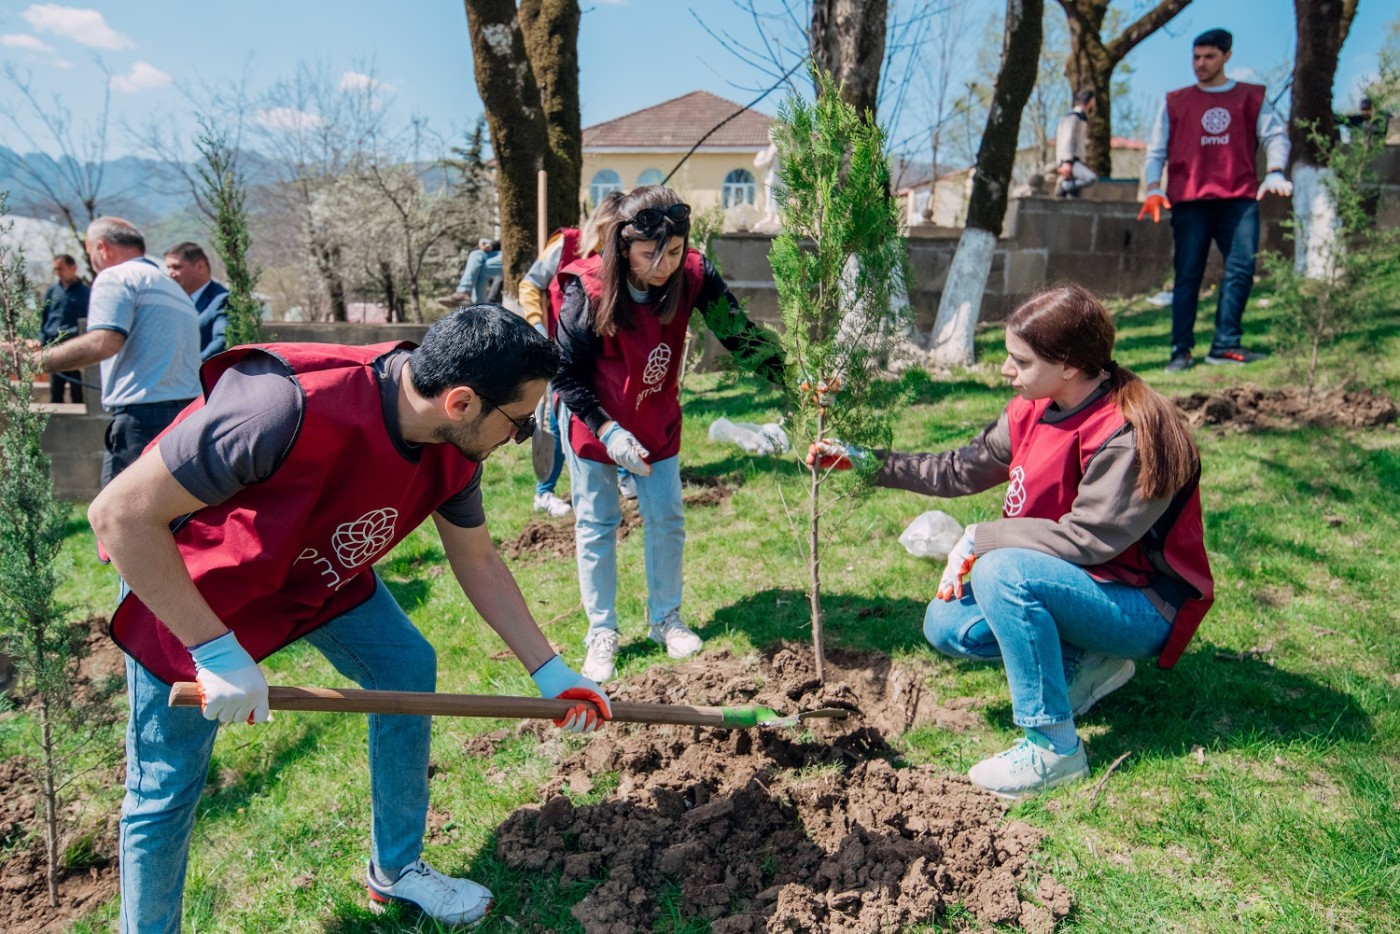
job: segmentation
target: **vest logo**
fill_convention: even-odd
[[[1024,479],[1025,475],[1024,468],[1018,465],[1010,471],[1010,483],[1004,500],[1003,511],[1004,516],[1008,518],[1018,516],[1024,508],[1026,500],[1026,493]]]
[[[669,370],[669,365],[672,358],[672,348],[664,342],[657,345],[648,356],[647,363],[642,375],[642,379],[647,388],[638,394],[635,408],[639,408],[643,400],[648,396],[658,391]]]
[[[1219,135],[1229,128],[1231,121],[1231,113],[1224,107],[1215,107],[1208,110],[1202,115],[1201,122],[1203,128],[1208,134]]]
[[[398,513],[393,507],[370,511],[358,519],[339,525],[333,535],[332,544],[336,555],[344,567],[351,569],[370,562],[391,545]]]

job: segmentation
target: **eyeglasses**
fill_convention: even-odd
[[[679,224],[688,221],[691,211],[690,205],[683,203],[676,203],[663,208],[648,208],[640,210],[625,223],[644,231],[653,230],[660,227],[663,221],[668,219],[674,224]]]
[[[534,414],[532,413],[518,420],[507,414],[501,406],[477,391],[477,396],[486,404],[498,410],[511,424],[516,429],[511,439],[517,444],[521,444],[533,437],[537,427],[537,422]]]

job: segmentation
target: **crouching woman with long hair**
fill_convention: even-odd
[[[1174,405],[1112,359],[1115,327],[1101,301],[1080,286],[1044,290],[1017,308],[1006,324],[1004,374],[1019,394],[977,438],[958,450],[931,454],[888,453],[875,481],[883,486],[943,497],[967,495],[1008,483],[1000,519],[970,525],[952,554],[925,618],[924,632],[932,646],[953,657],[1003,663],[1009,683],[1014,721],[1027,735],[1012,748],[977,764],[968,773],[975,783],[1003,797],[1015,797],[1088,777],[1088,761],[1074,719],[1134,676],[1134,659],[1156,658],[1163,669],[1175,664],[1210,604],[1214,590],[1205,548],[1199,495],[1200,455]],[[811,457],[840,455],[838,450],[813,450]]]

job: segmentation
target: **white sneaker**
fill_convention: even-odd
[[[1089,665],[1082,664],[1073,672],[1068,684],[1068,691],[1071,710],[1076,718],[1087,712],[1099,700],[1128,683],[1135,675],[1135,663],[1130,659],[1097,656],[1097,661],[1091,660]]]
[[[600,684],[614,678],[616,670],[616,657],[620,637],[616,631],[605,629],[597,632],[588,644],[585,660],[580,673],[584,677]]]
[[[701,638],[681,622],[679,611],[673,611],[658,624],[653,623],[649,629],[649,639],[665,646],[670,657],[677,659],[687,658],[699,652],[703,645]]]
[[[371,861],[367,873],[367,886],[372,912],[381,913],[392,903],[405,903],[415,907],[424,914],[445,924],[472,926],[482,920],[492,905],[493,895],[488,889],[469,880],[450,877],[434,869],[420,859],[403,869],[396,881],[388,884],[382,881],[376,868]]]
[[[637,500],[636,482],[632,474],[628,473],[619,478],[619,491],[620,495],[623,500]]]
[[[1062,755],[1038,745],[1028,738],[1024,738],[1012,748],[976,764],[968,772],[973,783],[1002,798],[1013,799],[1087,778],[1090,772],[1083,741],[1079,742],[1073,753]]]
[[[552,490],[542,493],[537,493],[534,497],[533,503],[535,511],[542,511],[553,517],[561,517],[569,514],[572,510],[570,503],[557,496]]]

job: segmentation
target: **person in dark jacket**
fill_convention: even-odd
[[[45,345],[60,343],[78,334],[79,320],[87,317],[90,292],[88,284],[81,279],[74,256],[61,253],[53,258],[53,272],[57,281],[48,288],[44,297],[39,341]],[[50,403],[64,402],[64,391],[67,386],[69,402],[80,403],[84,401],[81,369],[49,372]]]
[[[211,269],[207,254],[196,243],[186,241],[172,247],[165,255],[166,271],[184,290],[196,307],[200,332],[200,360],[204,361],[226,349],[228,287],[212,278]]]

